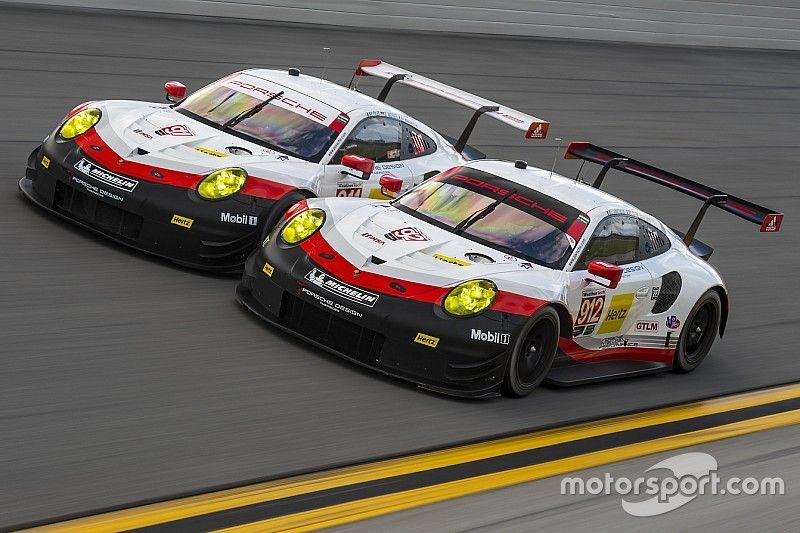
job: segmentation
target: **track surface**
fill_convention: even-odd
[[[444,533],[490,531],[494,533],[507,533],[525,531],[562,531],[604,533],[639,532],[645,529],[651,533],[672,533],[676,531],[795,531],[800,520],[797,489],[800,478],[800,450],[796,444],[800,435],[800,425],[770,431],[648,456],[569,474],[587,480],[593,477],[603,478],[607,472],[615,478],[625,477],[632,479],[656,475],[658,471],[645,473],[648,468],[663,460],[680,454],[694,452],[711,454],[718,462],[718,474],[722,480],[752,477],[757,479],[780,477],[785,481],[785,495],[698,495],[694,501],[663,515],[645,518],[628,515],[622,508],[620,495],[561,495],[561,481],[565,476],[558,476],[508,488],[431,505],[330,529],[332,533],[367,533],[375,531]],[[627,496],[625,500],[638,501],[646,497]]]
[[[800,196],[796,164],[800,147],[800,53],[684,49],[272,26],[190,19],[148,18],[1,8],[0,13],[0,165],[4,178],[0,206],[0,302],[0,526],[245,480],[408,451],[468,439],[800,379],[796,339],[800,318],[796,274],[800,245]],[[734,302],[726,338],[715,345],[710,360],[689,376],[663,375],[567,390],[542,389],[525,400],[459,401],[438,396],[358,368],[283,336],[249,316],[233,302],[235,279],[198,274],[127,250],[62,224],[30,206],[15,191],[27,155],[72,106],[88,99],[119,98],[160,100],[163,81],[179,78],[193,89],[234,70],[250,66],[298,67],[319,74],[323,45],[335,48],[327,76],[345,84],[361,56],[379,57],[552,120],[551,141],[526,143],[502,127],[482,122],[472,142],[495,156],[526,159],[543,168],[552,165],[554,138],[593,140],[787,213],[781,234],[761,235],[754,226],[712,209],[698,236],[716,248],[713,260],[729,283]],[[699,204],[619,174],[608,178],[608,189],[685,228]],[[457,133],[469,117],[466,111],[398,87],[391,101],[446,132]],[[570,174],[578,167],[561,160],[558,170]]]

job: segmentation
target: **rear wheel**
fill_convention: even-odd
[[[709,352],[719,330],[721,311],[721,302],[718,293],[711,289],[700,298],[688,316],[687,320],[678,342],[674,358],[673,371],[681,373],[687,373],[699,366]]]
[[[557,351],[560,327],[560,321],[557,312],[550,306],[541,309],[531,317],[515,344],[506,369],[503,390],[506,395],[514,397],[524,397],[531,393],[543,380],[551,367]]]
[[[292,191],[280,198],[270,210],[266,212],[266,216],[261,217],[263,220],[257,246],[261,246],[266,238],[280,221],[288,209],[298,202],[308,197],[296,191]]]

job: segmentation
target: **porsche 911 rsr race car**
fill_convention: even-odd
[[[332,198],[305,200],[292,207],[261,247],[248,258],[243,278],[237,288],[237,300],[262,318],[325,349],[373,369],[409,380],[429,389],[455,395],[485,397],[503,391],[512,396],[526,396],[544,379],[563,385],[669,370],[688,372],[700,365],[718,334],[723,335],[728,313],[728,295],[723,279],[707,261],[712,249],[693,237],[710,204],[760,225],[763,232],[778,232],[784,215],[588,143],[571,143],[565,155],[604,165],[593,186],[528,166],[525,162],[475,161],[444,171],[391,202]],[[703,207],[685,235],[679,233],[643,211],[598,189],[611,167],[702,199]]]
[[[29,156],[26,174],[18,186],[34,203],[69,220],[126,245],[194,267],[223,271],[240,270],[245,258],[276,220],[270,213],[281,212],[304,197],[341,196],[386,199],[455,164],[484,156],[466,144],[478,118],[484,114],[524,131],[526,138],[545,138],[547,122],[383,62],[366,58],[360,62],[352,80],[365,76],[386,78],[386,84],[377,99],[359,93],[352,81],[348,88],[292,70],[285,71],[254,69],[236,73],[211,84],[184,99],[186,87],[175,81],[164,85],[171,105],[132,101],[96,101],[79,105]],[[458,140],[449,138],[384,102],[392,86],[398,82],[445,98],[476,110]]]

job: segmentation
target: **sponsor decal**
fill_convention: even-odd
[[[88,192],[100,197],[112,199],[121,202],[125,200],[120,196],[100,188],[77,177],[72,175],[72,181],[86,188]]]
[[[374,173],[380,172],[384,172],[395,169],[401,169],[405,168],[405,165],[401,163],[393,163],[395,164],[387,163],[382,164],[376,164],[373,170]]]
[[[258,217],[253,215],[244,215],[235,213],[233,214],[226,212],[220,212],[220,218],[221,222],[225,222],[235,224],[254,226],[258,225]]]
[[[647,297],[650,292],[650,288],[648,287],[640,287],[636,292],[636,299],[642,299]]]
[[[440,340],[440,338],[418,332],[413,342],[432,348],[436,348]]]
[[[195,136],[191,129],[187,126],[183,124],[174,124],[176,125],[167,126],[161,129],[155,130],[155,134],[161,136]]]
[[[605,297],[605,291],[601,290],[583,292],[582,298],[575,323],[577,325],[597,324],[601,320]]]
[[[143,137],[148,140],[150,140],[154,137],[148,133],[138,128],[133,130],[133,132]]]
[[[197,146],[199,147],[195,147],[196,151],[215,157],[221,158],[228,157],[228,154],[218,151],[203,147]]]
[[[314,299],[323,306],[337,313],[344,313],[349,314],[357,318],[363,318],[363,314],[346,306],[325,297],[302,286],[301,292],[306,295]]]
[[[524,262],[519,264],[519,267],[523,269],[527,269],[528,270],[533,269],[533,264],[529,262]]]
[[[372,308],[379,299],[379,295],[353,286],[343,282],[318,269],[314,268],[306,274],[305,279],[318,286],[334,294],[343,298]]]
[[[361,236],[374,242],[382,246],[385,245],[385,241],[375,236],[368,232],[363,232]]]
[[[363,183],[346,182],[341,182],[337,184],[336,197],[362,197]]]
[[[600,349],[604,349],[618,347],[634,347],[638,346],[638,343],[629,341],[628,339],[623,336],[617,336],[608,338],[602,340],[600,345]]]
[[[508,254],[504,254],[503,257],[506,261],[515,262],[519,261],[519,259],[515,257]]]
[[[657,299],[659,295],[660,289],[660,287],[652,287],[651,296],[651,301]]]
[[[555,210],[545,206],[534,200],[526,197],[520,194],[515,193],[508,197],[508,202],[515,202],[529,209],[539,211],[545,216],[555,221],[560,224],[564,224],[568,220],[567,216]],[[497,185],[472,177],[460,175],[456,175],[449,179],[457,181],[461,181],[478,188],[483,188],[502,196],[508,195],[509,191]]]
[[[472,264],[467,261],[455,258],[441,254],[435,252],[432,257],[451,264],[459,266],[468,266]]]
[[[614,295],[611,300],[606,316],[603,322],[597,330],[599,334],[618,332],[627,317],[629,311],[634,299],[634,293],[626,293],[624,294]]]
[[[583,326],[575,326],[573,329],[573,337],[577,337],[582,335],[584,331],[585,327]]]
[[[671,315],[672,316],[667,316],[665,322],[667,328],[672,330],[676,329],[681,326],[680,325],[681,323],[677,316]]]
[[[428,237],[418,229],[414,227],[403,227],[384,234],[386,238],[393,241],[401,240],[408,241],[429,241]]]
[[[481,331],[483,330],[473,328],[471,331],[471,340],[478,340],[491,343],[506,345],[508,345],[510,340],[510,334],[490,331]]]
[[[536,126],[529,130],[527,134],[528,138],[536,139],[540,139],[545,137],[547,129],[543,123],[538,123]],[[506,115],[507,117],[516,119],[516,117],[511,117],[510,115]]]
[[[270,277],[272,276],[274,271],[274,267],[270,264],[266,261],[261,271],[265,274]]]
[[[636,331],[649,332],[658,332],[658,322],[651,320],[643,320],[637,322],[635,326]]]
[[[625,268],[623,271],[623,276],[629,274],[633,272],[644,270],[643,266],[639,264],[635,264]]]
[[[591,335],[594,331],[596,327],[596,324],[591,324],[586,326],[586,329],[585,329],[583,334],[586,335]]]
[[[305,106],[292,98],[285,94],[276,98],[273,102],[280,107],[284,107],[299,113],[302,112],[319,122],[327,124],[328,120],[326,115],[318,111]],[[234,79],[225,83],[225,86],[230,86],[235,89],[244,92],[262,100],[270,99],[278,93],[270,90],[239,79]]]
[[[129,193],[134,191],[138,183],[138,181],[113,173],[99,166],[84,158],[83,158],[75,164],[74,168],[83,174],[114,187]]]
[[[779,231],[783,218],[784,214],[768,214],[765,218],[761,226],[760,231],[763,232],[775,232]]]
[[[41,165],[45,168],[49,168],[50,164],[50,160],[47,156],[43,156],[41,160]]]
[[[171,224],[177,225],[184,228],[189,229],[192,225],[194,221],[193,219],[185,217],[175,214],[174,213],[171,220]]]

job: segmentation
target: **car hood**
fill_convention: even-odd
[[[182,114],[165,104],[124,101],[107,101],[98,105],[109,119],[98,126],[99,133],[123,157],[165,167],[200,173],[230,166],[240,166],[250,170],[301,167],[302,173],[309,174],[309,167],[319,167],[319,165],[275,151],[225,132]]]
[[[366,203],[356,200],[345,201],[341,199],[330,199],[327,204],[336,206],[335,211],[343,208],[349,211],[341,216],[334,215],[335,221],[322,231],[327,242],[357,268],[401,279],[442,287],[454,285],[462,281],[476,278],[499,279],[529,283],[540,277],[548,286],[553,279],[560,278],[564,273],[534,264],[457,235],[397,209],[386,203]],[[471,254],[479,254],[494,261],[490,263],[477,263]]]

